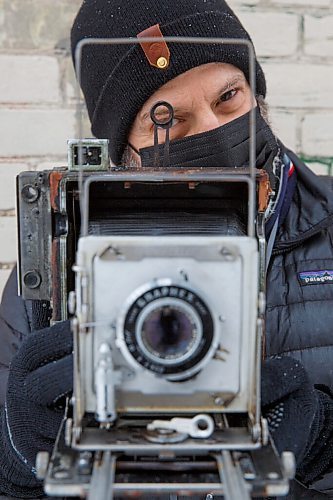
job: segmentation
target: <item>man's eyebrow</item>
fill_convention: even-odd
[[[244,75],[240,74],[238,74],[233,78],[229,80],[227,80],[224,86],[220,89],[219,94],[220,95],[229,90],[238,83],[243,82],[243,83],[245,82],[245,78]]]

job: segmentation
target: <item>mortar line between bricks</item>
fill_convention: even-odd
[[[22,102],[3,102],[5,101],[0,102],[0,109],[27,110],[44,110],[48,111],[52,110],[61,111],[71,111],[71,110],[75,111],[76,108],[75,103],[65,106],[67,107],[60,106],[62,103],[60,99],[59,102],[54,102],[50,103],[46,102],[33,102],[29,103],[25,102],[21,103]]]
[[[298,22],[299,22],[298,31],[298,38],[297,53],[300,59],[304,56],[305,41],[304,38],[305,38],[304,31],[304,15],[301,15]]]
[[[11,270],[16,266],[16,262],[12,261],[14,262],[5,263],[1,263],[0,261],[0,270]]]
[[[0,209],[0,217],[16,217],[16,210],[15,208],[12,208],[8,209]]]
[[[26,49],[23,47],[14,48],[10,47],[7,48],[2,46],[0,49],[0,56],[4,55],[8,55],[19,56],[19,55],[26,56],[45,56],[55,58],[66,56],[66,57],[70,57],[66,51],[58,51],[53,48],[47,49]]]
[[[277,9],[292,9],[292,12],[296,12],[299,11],[304,12],[305,7],[307,9],[307,13],[319,13],[324,14],[329,12],[333,9],[331,4],[318,6],[309,5],[308,3],[298,4],[293,3],[292,0],[290,2],[282,3],[278,1],[271,0],[268,8],[272,10],[273,12],[277,12]],[[265,5],[267,4],[262,4]]]
[[[5,164],[11,163],[15,164],[16,163],[42,163],[50,161],[53,162],[59,162],[63,161],[66,156],[67,150],[66,150],[64,155],[59,155],[55,156],[49,155],[44,155],[38,156],[34,155],[10,156],[6,156],[4,155],[0,156],[0,166],[2,162]]]
[[[313,8],[309,6],[289,6],[279,5],[263,7],[251,6],[246,6],[242,5],[241,8],[237,9],[237,13],[240,18],[242,17],[242,13],[247,14],[253,13],[254,17],[257,14],[284,15],[303,15],[306,7],[306,14],[310,16],[319,17],[323,17],[327,15],[331,15],[333,13],[333,9],[331,7]]]
[[[333,107],[317,107],[319,106],[313,107],[306,107],[300,106],[302,107],[289,106],[291,105],[285,106],[269,105],[269,103],[268,102],[269,108],[269,112],[275,111],[279,111],[287,113],[292,113],[296,112],[301,111],[307,114],[313,114],[320,113],[320,114],[324,111],[328,113],[333,112]]]
[[[299,65],[324,66],[328,63],[333,63],[333,55],[327,56],[322,56],[303,54],[299,55],[295,53],[290,56],[283,57],[279,55],[280,56],[258,56],[259,62],[277,64],[289,64],[296,63]]]

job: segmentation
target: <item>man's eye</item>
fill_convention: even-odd
[[[171,125],[170,129],[171,128],[172,128],[176,126],[180,121],[180,119],[174,118],[173,119]],[[164,120],[164,117],[158,117],[159,122]],[[152,123],[151,128],[152,130],[154,126],[154,125]]]
[[[224,93],[220,98],[220,102],[226,102],[233,98],[237,93],[237,91],[235,88]]]
[[[176,126],[176,125],[180,123],[180,119],[174,118],[173,118],[170,128],[172,128]],[[152,124],[151,129],[152,131],[154,127],[154,126]],[[161,130],[163,129],[159,127],[159,130]]]

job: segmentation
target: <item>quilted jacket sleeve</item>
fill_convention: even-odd
[[[16,269],[14,269],[9,278],[4,290],[0,307],[0,406],[4,404],[5,397],[10,363],[14,355],[18,349],[26,335],[30,332],[29,314],[27,308],[28,306],[22,298],[18,296],[17,275]]]

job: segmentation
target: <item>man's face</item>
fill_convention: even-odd
[[[223,63],[210,63],[192,69],[168,82],[151,96],[137,115],[129,135],[129,143],[134,146],[137,150],[154,145],[154,127],[150,117],[150,110],[157,101],[166,101],[174,107],[174,121],[170,133],[170,140],[179,139],[214,129],[231,121],[250,111],[252,107],[256,105],[254,97],[242,71],[232,65]],[[159,142],[165,142],[165,131],[159,129]],[[158,119],[163,119],[163,108],[158,115]]]

